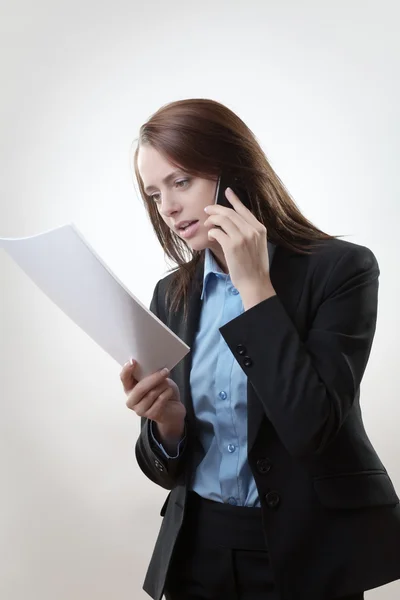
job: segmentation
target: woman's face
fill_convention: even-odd
[[[145,144],[139,147],[138,158],[138,168],[146,193],[151,197],[151,201],[155,203],[162,218],[170,229],[183,239],[190,248],[199,251],[207,248],[216,249],[218,254],[221,247],[215,240],[209,240],[208,232],[212,225],[204,226],[204,222],[209,216],[203,211],[206,206],[214,203],[217,181],[185,174],[183,170],[178,170],[168,160],[149,144]],[[183,221],[197,221],[185,232],[178,228],[178,224]]]

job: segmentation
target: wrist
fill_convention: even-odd
[[[162,445],[170,447],[171,446],[176,446],[182,439],[184,435],[185,431],[185,420],[183,417],[182,420],[171,424],[163,423],[155,423],[157,435],[157,437]]]
[[[264,283],[256,285],[249,289],[248,289],[241,294],[243,305],[245,310],[248,310],[254,306],[276,295],[276,292],[270,280],[269,280]]]

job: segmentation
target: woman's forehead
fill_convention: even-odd
[[[160,176],[162,177],[169,173],[172,169],[176,169],[176,166],[157,150],[148,144],[146,145],[140,146],[138,153],[138,168],[142,178],[151,176],[155,177]]]
[[[146,192],[155,187],[157,187],[161,184],[169,184],[171,179],[185,172],[184,169],[178,167],[155,149],[151,147],[146,148],[140,148],[138,154],[138,169]]]

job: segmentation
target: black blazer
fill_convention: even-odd
[[[277,246],[269,276],[278,295],[258,304],[220,328],[220,332],[248,378],[248,459],[259,493],[267,542],[277,587],[283,600],[318,600],[348,595],[383,585],[400,577],[400,509],[399,500],[388,474],[365,432],[359,402],[360,383],[369,357],[376,324],[379,269],[375,256],[368,248],[341,240],[322,241],[312,255],[301,255]],[[187,412],[187,439],[180,458],[168,461],[152,443],[147,422],[143,419],[141,433],[136,445],[137,461],[144,474],[157,484],[171,491],[161,511],[164,517],[144,585],[145,591],[156,600],[161,598],[174,545],[184,517],[186,492],[193,472],[192,462],[196,440],[196,427],[189,382],[191,359],[190,352],[171,372],[170,377],[178,384]],[[170,275],[157,282],[150,309],[189,346],[193,344],[201,309],[200,291],[204,267],[201,263],[192,284],[188,323],[183,322],[182,311],[170,315],[163,302]]]

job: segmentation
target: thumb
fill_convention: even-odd
[[[135,360],[131,359],[129,362],[125,363],[121,371],[120,376],[121,381],[123,386],[124,392],[127,393],[133,390],[133,388],[137,385],[138,381],[136,379],[134,375],[134,371],[137,364]]]

